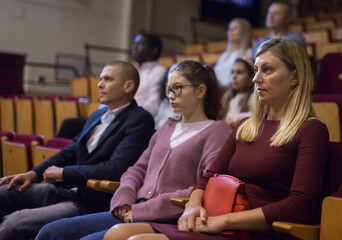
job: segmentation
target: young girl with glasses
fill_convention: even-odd
[[[58,234],[58,239],[102,239],[109,228],[119,223],[144,222],[148,221],[176,223],[184,209],[171,204],[170,197],[189,197],[193,187],[212,163],[229,134],[229,127],[222,121],[217,121],[220,110],[220,97],[218,83],[212,68],[203,66],[201,63],[193,61],[183,61],[172,66],[168,74],[167,95],[175,112],[181,114],[181,120],[170,119],[155,132],[151,139],[148,147],[136,163],[123,174],[120,180],[120,187],[115,193],[111,201],[110,212],[98,213],[60,220],[46,225],[40,232],[36,239],[56,239],[56,229],[60,230]]]

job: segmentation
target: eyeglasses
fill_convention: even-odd
[[[175,97],[177,97],[181,95],[182,91],[183,88],[186,87],[197,87],[194,85],[176,85],[172,88],[173,87],[168,86],[165,88],[165,92],[166,96],[169,96],[171,92],[173,93]]]

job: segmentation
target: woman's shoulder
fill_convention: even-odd
[[[297,132],[300,136],[301,134],[315,136],[323,138],[325,136],[329,137],[329,133],[326,125],[321,121],[317,118],[314,117],[307,119],[299,128]]]

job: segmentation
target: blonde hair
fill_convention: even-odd
[[[249,48],[251,47],[251,33],[252,29],[250,24],[247,19],[241,18],[234,18],[229,22],[228,27],[229,29],[229,24],[233,23],[231,22],[236,22],[238,23],[241,30],[241,39],[240,41],[239,50],[243,50],[244,52]],[[229,40],[228,39],[227,46],[227,50],[229,53],[232,49],[232,42]]]
[[[266,52],[269,52],[283,61],[287,67],[289,71],[297,70],[298,84],[293,87],[288,97],[284,115],[281,120],[278,128],[271,138],[271,142],[270,146],[281,146],[291,141],[298,129],[306,120],[314,115],[311,103],[311,87],[313,83],[313,75],[308,55],[304,46],[298,40],[283,38],[278,39],[271,39],[260,46],[257,50],[256,57],[257,57]],[[269,111],[269,106],[259,102],[259,98],[258,94],[254,94],[255,99],[253,110],[252,117],[241,124],[237,131],[236,138],[240,138],[248,142],[253,142],[258,135],[262,124]]]

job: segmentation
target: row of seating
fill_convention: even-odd
[[[324,189],[322,205],[321,218],[320,225],[309,225],[285,222],[274,222],[272,226],[274,231],[278,232],[290,239],[319,240],[333,240],[342,239],[342,214],[340,214],[342,210],[342,175],[340,174],[342,170],[342,142],[330,142],[329,149],[329,160]],[[120,185],[120,182],[104,180],[90,179],[86,182],[88,187],[98,191],[114,193]],[[170,199],[171,203],[184,208],[188,200],[185,198],[178,198],[174,197]]]
[[[94,111],[98,108],[99,104],[98,102],[92,102],[85,98],[71,97],[61,98],[56,96],[52,96],[43,98],[37,97],[17,96],[4,97],[0,98],[0,129],[7,131],[14,131],[20,134],[35,134],[44,136],[45,141],[53,137],[58,132],[62,122],[66,118],[88,117]]]
[[[5,176],[25,172],[44,161],[68,145],[72,144],[73,140],[72,139],[58,138],[51,138],[44,144],[43,140],[43,136],[39,135],[23,134],[16,134],[15,132],[5,131],[0,131],[1,144],[0,149],[0,175]]]

